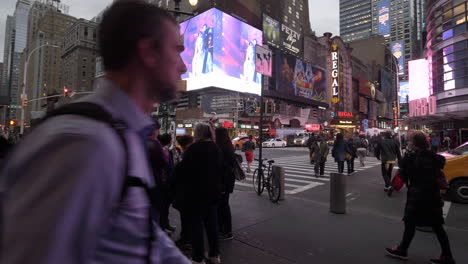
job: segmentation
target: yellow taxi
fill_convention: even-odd
[[[449,186],[448,194],[452,201],[462,203],[468,204],[468,142],[465,142],[464,144],[452,150],[445,152],[439,154],[443,155],[446,159],[446,165],[444,170]]]
[[[233,148],[234,146],[235,150],[242,150],[243,144],[249,140],[249,138],[247,137],[237,137],[232,140]],[[252,140],[256,147],[256,141],[254,137]]]

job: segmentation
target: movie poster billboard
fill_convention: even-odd
[[[267,76],[272,77],[272,63],[273,59],[272,55],[272,51],[269,49],[259,45],[256,45],[256,49],[255,64],[256,72]]]
[[[398,65],[398,73],[399,75],[404,74],[405,58],[404,42],[402,41],[391,42],[391,48],[392,54],[396,57]]]
[[[379,25],[378,29],[380,35],[386,36],[390,35],[390,1],[388,0],[382,0],[378,2],[378,17]]]
[[[263,32],[264,42],[275,47],[279,48],[281,44],[280,37],[280,22],[276,20],[265,14],[263,14]]]
[[[301,32],[295,30],[288,26],[284,24],[281,24],[281,37],[282,47],[296,56],[301,57],[303,46],[303,37]]]
[[[400,103],[408,103],[407,98],[408,95],[409,97],[409,82],[407,81],[403,81],[405,82],[400,82],[400,83],[399,97]]]
[[[187,67],[187,71],[181,78],[187,81],[187,91],[211,87],[216,87],[239,92],[251,93],[259,95],[261,90],[261,75],[255,71],[255,47],[262,44],[262,32],[255,28],[214,8],[180,24],[180,32],[183,36],[185,49],[181,56]]]
[[[278,94],[292,99],[293,97],[306,99],[326,103],[326,75],[325,71],[302,61],[290,55],[282,54],[279,51],[275,53],[276,81],[273,88]]]

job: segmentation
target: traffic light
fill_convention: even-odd
[[[11,125],[9,126],[15,126],[16,125],[16,121],[14,120],[10,120],[9,124]]]
[[[22,101],[22,107],[25,108],[28,106],[28,101],[24,99]]]
[[[64,88],[63,91],[64,96],[68,96],[69,92],[69,89],[68,88]]]

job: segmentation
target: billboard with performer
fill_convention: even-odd
[[[293,100],[296,98],[307,99],[325,103],[327,96],[326,75],[325,71],[287,54],[283,54],[279,51],[275,53],[275,69],[276,77],[270,90],[274,90],[276,95],[284,96]]]
[[[182,77],[187,83],[187,91],[211,87],[216,87],[234,91],[247,93],[260,94],[261,86],[261,74],[256,72],[255,58],[256,56],[255,47],[262,44],[262,32],[259,30],[233,17],[213,8],[195,17],[180,24],[180,32],[183,36],[185,50],[181,55],[187,67],[187,72]]]

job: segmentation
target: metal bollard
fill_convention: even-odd
[[[345,214],[346,212],[346,178],[345,174],[335,173],[331,173],[330,176],[331,177],[330,184],[330,212],[338,214]]]
[[[280,180],[280,198],[278,199],[283,200],[284,200],[285,192],[285,171],[283,167],[277,166],[272,166],[272,174],[280,175],[279,176]]]

